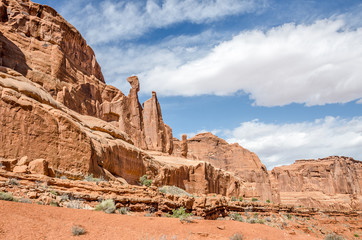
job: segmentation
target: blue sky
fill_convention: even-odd
[[[139,76],[141,83],[140,101],[146,101],[153,90],[157,92],[163,113],[164,121],[172,127],[175,138],[186,132],[190,136],[199,132],[210,131],[230,142],[235,142],[256,153],[268,168],[293,162],[298,159],[320,158],[332,155],[343,155],[362,160],[362,2],[350,0],[302,0],[288,1],[266,0],[141,0],[137,1],[105,0],[96,1],[38,0],[37,2],[51,6],[79,30],[93,49],[100,64],[107,83],[117,87],[127,94],[129,89],[126,77],[133,75]]]

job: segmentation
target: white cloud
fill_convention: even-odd
[[[243,32],[236,36],[232,40],[223,42],[214,48],[207,56],[185,63],[180,66],[165,65],[159,64],[151,70],[140,73],[142,84],[145,91],[155,90],[162,95],[172,95],[191,96],[204,94],[231,95],[239,91],[245,91],[254,100],[256,105],[267,106],[280,106],[292,103],[304,103],[308,105],[322,105],[328,103],[343,103],[362,98],[362,28],[348,29],[342,18],[338,20],[320,20],[310,25],[285,24],[265,32],[255,30]]]
[[[162,66],[166,68],[174,68],[180,66],[185,63],[207,55],[210,48],[216,45],[220,40],[226,38],[221,34],[208,30],[199,34],[193,35],[189,35],[169,36],[161,42],[153,45],[135,44],[126,44],[121,48],[117,46],[96,46],[97,58],[102,67],[102,71],[108,84],[112,84],[127,93],[130,84],[126,81],[126,78],[132,75],[139,75],[140,73],[150,71],[158,66]],[[143,89],[143,79],[141,79],[141,92]]]
[[[304,159],[312,159],[321,158],[333,155],[337,155],[353,157],[358,160],[362,160],[362,153],[361,149],[362,143],[362,117],[356,117],[351,120],[328,116],[323,119],[318,119],[312,122],[305,122],[285,124],[278,124],[264,123],[257,120],[242,123],[239,127],[224,132],[227,137],[227,141],[231,143],[237,142],[242,146],[256,153],[264,164],[270,169],[279,165],[292,164],[295,160]]]
[[[154,0],[140,1],[120,1],[116,2],[107,0],[96,3],[82,1],[83,7],[79,4],[75,5],[72,3],[63,7],[61,12],[84,34],[86,39],[92,44],[105,43],[115,41],[131,39],[142,35],[150,30],[169,26],[173,24],[184,22],[200,23],[216,21],[223,17],[249,12],[258,11],[266,7],[266,1],[262,0],[170,0],[158,1]]]

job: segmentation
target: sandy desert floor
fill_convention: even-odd
[[[197,220],[193,223],[181,223],[179,219],[162,217],[148,217],[133,215],[107,214],[103,212],[62,208],[57,207],[23,203],[0,201],[0,239],[76,239],[156,239],[179,239],[228,239],[236,233],[242,234],[244,239],[258,240],[303,239],[317,239],[306,235],[292,235],[285,231],[259,224],[251,224],[233,221],[207,220]],[[71,228],[75,225],[81,225],[86,231],[86,235],[73,236]]]

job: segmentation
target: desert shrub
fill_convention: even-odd
[[[345,240],[343,237],[335,234],[328,234],[325,238],[325,240]]]
[[[13,185],[20,185],[20,184],[16,178],[9,178],[7,182],[8,184]]]
[[[229,215],[230,219],[236,221],[244,222],[245,221],[241,214],[235,212],[231,212]]]
[[[239,201],[242,202],[243,200],[243,198],[241,197],[239,197]]]
[[[84,181],[93,182],[98,182],[105,181],[105,180],[102,175],[100,178],[96,178],[92,176],[94,175],[92,174],[89,175],[84,177]]]
[[[270,203],[271,202],[268,198],[268,200],[266,200],[266,203]]]
[[[256,198],[252,198],[252,202],[255,202],[259,200]]]
[[[109,200],[104,200],[94,208],[96,209],[94,210],[99,211],[103,211],[107,213],[114,213],[116,209],[115,203],[113,199],[107,199]]]
[[[75,236],[77,236],[82,235],[86,233],[86,231],[82,226],[76,225],[74,227],[73,225],[71,232],[72,230],[72,235]]]
[[[125,215],[129,213],[130,209],[127,207],[122,207],[118,209],[118,212],[123,215]]]
[[[53,195],[57,196],[58,194],[55,190],[51,190],[50,193]]]
[[[265,220],[263,219],[259,219],[258,218],[257,223],[262,224],[266,223],[265,222]]]
[[[17,199],[13,197],[14,196],[10,193],[2,192],[0,192],[0,200],[11,201],[17,201]]]
[[[31,203],[33,202],[29,199],[25,198],[22,198],[18,199],[18,202],[25,203]]]
[[[231,199],[231,201],[237,201],[237,198],[234,196],[232,196]]]
[[[292,215],[288,213],[286,216],[288,219],[289,220],[293,219],[292,218]]]
[[[354,236],[354,237],[359,238],[359,234],[355,233]]]
[[[84,205],[82,201],[77,200],[73,200],[68,202],[64,205],[68,208],[77,209],[83,209],[84,207]]]
[[[249,220],[248,218],[246,222],[249,223],[253,224],[258,223],[258,219],[256,218],[249,218]]]
[[[230,240],[243,240],[243,235],[238,233],[235,233],[234,235],[230,237]]]
[[[190,213],[186,213],[186,211],[184,207],[180,207],[179,209],[173,209],[172,211],[172,215],[168,214],[166,215],[167,217],[180,218],[186,218],[192,216],[192,214]]]
[[[159,188],[160,193],[161,192],[167,194],[181,196],[185,196],[192,197],[192,195],[184,190],[178,187],[174,186],[168,186],[166,185]]]
[[[147,186],[147,187],[151,186],[152,182],[152,181],[150,178],[149,180],[147,175],[143,175],[143,176],[139,178],[139,181],[142,186]]]
[[[52,206],[59,207],[59,205],[56,201],[52,200],[49,205]]]

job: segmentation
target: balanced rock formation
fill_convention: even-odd
[[[280,192],[280,197],[281,203],[300,206],[324,208],[325,209],[345,210],[347,209],[362,210],[362,162],[354,160],[353,158],[334,156],[316,160],[298,160],[292,165],[277,167],[271,171],[271,177],[273,186]]]
[[[272,200],[278,203],[278,198],[277,194],[272,194],[271,186],[266,168],[255,153],[251,152],[237,144],[229,144],[224,140],[208,132],[209,133],[201,133],[189,139],[185,142],[185,138],[181,143],[178,139],[174,140],[174,155],[186,157],[190,159],[206,161],[217,167],[225,170],[231,172],[244,181],[246,189],[242,196],[249,198],[253,197],[264,200]]]
[[[172,131],[162,120],[161,112],[157,101],[152,100],[152,104],[146,106],[160,110],[155,114],[149,115],[146,126],[143,122],[143,110],[138,99],[139,83],[137,77],[132,77],[128,79],[132,87],[128,96],[126,96],[116,88],[105,84],[101,69],[97,62],[93,51],[87,44],[79,32],[53,9],[45,5],[36,4],[28,0],[10,0],[1,2],[0,9],[0,65],[14,70],[32,81],[40,85],[55,99],[69,108],[81,114],[97,117],[111,123],[129,135],[136,146],[143,149],[160,150],[167,152],[172,152]],[[155,133],[146,142],[145,131]],[[146,109],[147,115],[150,111]]]

